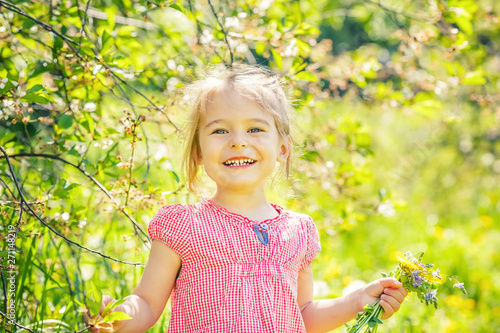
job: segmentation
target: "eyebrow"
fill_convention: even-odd
[[[247,120],[251,122],[256,122],[261,123],[265,125],[270,127],[271,125],[268,121],[260,118],[252,118]],[[206,128],[207,128],[215,124],[222,123],[226,122],[225,121],[224,119],[215,119],[207,124],[205,127]]]

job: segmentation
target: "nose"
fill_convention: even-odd
[[[243,134],[235,133],[231,138],[229,144],[231,148],[239,149],[244,148],[247,146],[247,142]]]

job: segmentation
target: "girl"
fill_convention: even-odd
[[[115,309],[130,315],[133,319],[115,323],[114,328],[119,332],[143,332],[152,327],[161,315],[172,293],[172,312],[168,332],[327,332],[354,318],[365,305],[379,300],[385,311],[384,320],[398,310],[407,292],[395,278],[379,279],[346,296],[327,300],[313,300],[313,280],[311,262],[320,250],[318,231],[310,217],[284,209],[267,201],[264,187],[279,162],[288,174],[292,149],[288,116],[291,106],[277,77],[261,67],[252,66],[214,72],[193,86],[195,97],[184,164],[190,189],[195,191],[199,183],[198,172],[201,167],[216,184],[216,194],[193,205],[171,204],[160,209],[151,220],[148,231],[153,241],[149,260],[139,283],[131,296],[126,297],[126,302]],[[102,307],[114,299],[106,295]]]

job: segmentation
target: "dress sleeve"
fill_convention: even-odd
[[[299,268],[299,272],[305,269],[313,260],[320,251],[321,249],[319,235],[318,231],[311,217],[307,216],[305,220],[305,224],[307,240],[307,247],[305,255],[301,264]]]
[[[189,248],[188,249],[190,235],[188,210],[185,206],[178,204],[163,206],[153,217],[149,223],[148,230],[149,235],[152,241],[156,239],[165,244],[180,256],[181,260],[183,260],[187,257]]]

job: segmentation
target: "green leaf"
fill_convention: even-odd
[[[181,182],[180,181],[180,179],[176,172],[175,172],[171,170],[170,171],[171,175],[172,175],[177,183]]]
[[[129,315],[123,312],[118,312],[112,312],[107,315],[104,317],[103,322],[107,322],[123,320],[129,320],[133,318],[129,316]]]
[[[482,85],[486,83],[487,81],[485,77],[483,76],[483,72],[481,71],[472,71],[474,72],[470,72],[466,73],[462,80],[463,85],[464,84],[473,85]]]
[[[294,31],[295,35],[305,35],[318,34],[321,32],[320,31],[317,27],[310,24],[311,23],[304,22],[300,24],[299,24]]]
[[[121,133],[116,130],[117,129],[112,128],[107,128],[103,131],[103,135],[117,134]]]
[[[84,120],[81,124],[89,133],[93,133],[94,131],[94,120],[89,112],[84,112]]]
[[[91,316],[95,316],[95,315],[99,314],[99,313],[101,306],[101,302],[98,302],[92,299],[87,299],[87,304]]]
[[[21,100],[29,103],[33,103],[48,104],[49,102],[47,99],[37,94],[33,93],[29,94],[27,94],[21,98]]]
[[[53,196],[54,194],[54,199],[58,198],[63,199],[67,199],[70,197],[70,193],[69,192],[73,189],[79,186],[78,184],[72,184],[66,187],[59,187],[54,191]]]
[[[102,36],[102,45],[101,52],[102,54],[106,54],[109,49],[114,45],[114,39],[110,33],[109,34],[107,30],[104,30]]]
[[[371,143],[371,139],[369,134],[365,133],[356,133],[355,135],[356,145],[361,148],[365,148],[369,147]]]
[[[15,138],[16,134],[15,132],[9,132],[6,130],[2,129],[0,132],[0,145],[4,145],[11,140]]]
[[[282,57],[276,50],[272,49],[271,49],[271,54],[272,52],[273,59],[275,63],[280,70],[281,72],[283,69],[283,61]]]
[[[87,90],[85,86],[81,86],[83,87],[79,87],[71,91],[70,94],[71,96],[81,100],[84,99],[87,95]]]
[[[126,300],[124,299],[120,299],[122,300],[116,300],[107,304],[105,308],[104,308],[102,312],[102,316],[106,316],[109,312],[110,311],[115,308],[119,305],[123,304]]]
[[[290,75],[294,75],[296,73],[301,71],[306,67],[308,63],[298,56],[296,56],[293,61],[292,66],[292,67],[290,70]]]
[[[303,57],[307,57],[309,56],[311,52],[311,48],[309,44],[299,39],[296,39],[296,43],[299,53],[299,55]]]
[[[473,33],[473,27],[471,22],[469,18],[463,17],[457,17],[455,20],[455,22],[460,29],[466,34],[468,35],[472,35]]]
[[[307,150],[309,151],[305,151],[303,155],[300,156],[300,158],[308,161],[315,162],[316,162],[318,157],[320,157],[320,155],[317,151]]]
[[[257,55],[262,56],[265,50],[266,46],[266,44],[262,42],[258,42],[255,47],[255,51]]]
[[[59,118],[58,123],[58,125],[60,128],[67,129],[71,127],[73,123],[73,117],[69,115],[64,114]]]
[[[177,3],[173,3],[175,4],[170,5],[170,8],[172,8],[181,12],[185,14],[186,13],[185,8],[181,5]]]
[[[89,46],[83,46],[81,49],[82,52],[86,55],[93,58],[95,55],[94,50]]]
[[[54,42],[53,47],[55,50],[58,49],[62,48],[63,44],[63,39],[58,36],[54,34],[53,36]]]
[[[36,84],[26,91],[27,94],[32,93],[38,92],[39,91],[43,89],[43,86],[40,84]]]
[[[92,299],[100,304],[102,301],[102,293],[100,289],[96,287],[92,280],[91,282],[90,280],[90,290]]]
[[[313,74],[309,72],[304,71],[297,73],[295,76],[295,78],[306,81],[313,82],[317,82],[318,80],[318,78]]]
[[[225,38],[225,34],[220,30],[218,29],[214,31],[214,37],[220,40],[224,40]]]

